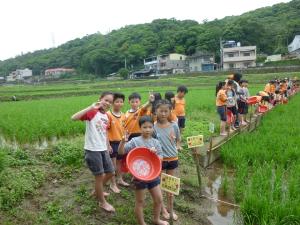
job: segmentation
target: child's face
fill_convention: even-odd
[[[105,96],[99,99],[101,105],[100,108],[105,111],[109,110],[110,107],[113,101],[113,95],[105,95]]]
[[[121,111],[122,108],[124,104],[124,102],[122,98],[117,98],[113,103],[113,110],[116,111]]]
[[[170,114],[170,110],[169,105],[160,105],[156,110],[157,119],[160,121],[167,121]]]
[[[140,105],[141,102],[140,99],[136,98],[129,100],[129,103],[131,107],[131,109],[136,110],[137,110]]]
[[[183,92],[179,91],[178,93],[177,91],[177,95],[179,98],[183,98],[185,96],[185,92]]]
[[[142,136],[147,137],[151,137],[153,133],[153,124],[150,122],[146,122],[142,124],[141,127],[140,126]]]

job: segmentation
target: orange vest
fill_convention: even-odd
[[[184,98],[180,99],[176,97],[175,98],[175,104],[174,111],[177,117],[180,116],[185,116],[185,100]]]
[[[120,117],[115,115],[110,111],[108,112],[107,112],[109,120],[108,137],[110,142],[111,141],[121,141],[124,134],[124,124],[125,116],[122,112]]]

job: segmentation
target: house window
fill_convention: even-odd
[[[244,55],[242,56],[250,56],[250,52],[246,52],[242,54]]]
[[[234,57],[234,53],[228,53],[228,57]]]
[[[232,63],[230,63],[229,66],[230,69],[233,69],[234,68],[234,64]]]
[[[180,60],[182,60],[182,56],[180,56]]]
[[[250,65],[250,63],[244,63],[244,67],[249,67]]]

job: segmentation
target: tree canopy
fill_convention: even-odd
[[[220,20],[216,19],[210,22],[204,21],[200,25],[197,21],[187,20],[182,21],[174,19],[158,19],[146,24],[132,25],[127,26],[104,35],[97,33],[73,40],[54,48],[41,50],[26,54],[2,61],[0,61],[0,75],[7,75],[12,71],[17,69],[28,68],[32,69],[34,75],[43,74],[45,69],[56,67],[62,67],[75,68],[81,73],[88,73],[103,76],[117,71],[124,66],[125,57],[129,69],[137,69],[141,67],[145,57],[173,52],[190,55],[199,50],[205,50],[215,54],[217,60],[219,57],[219,41],[221,37],[224,40],[233,40],[241,42],[242,45],[256,45],[259,53],[272,54],[287,53],[287,44],[291,42],[296,34],[300,34],[300,0],[294,0],[290,2],[277,4],[271,7],[265,7],[237,16],[226,17]]]

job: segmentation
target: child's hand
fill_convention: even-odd
[[[151,102],[151,103],[155,101],[155,97],[151,92],[149,95],[149,102]]]
[[[151,147],[149,150],[154,153],[158,152],[157,151],[155,147]]]
[[[91,107],[94,109],[99,109],[101,107],[101,103],[99,101],[95,103],[93,103]]]
[[[122,137],[122,141],[127,142],[129,137],[129,135],[128,131],[125,131],[124,135]]]
[[[108,146],[109,152],[109,153],[113,153],[113,149],[112,149],[111,145]]]

